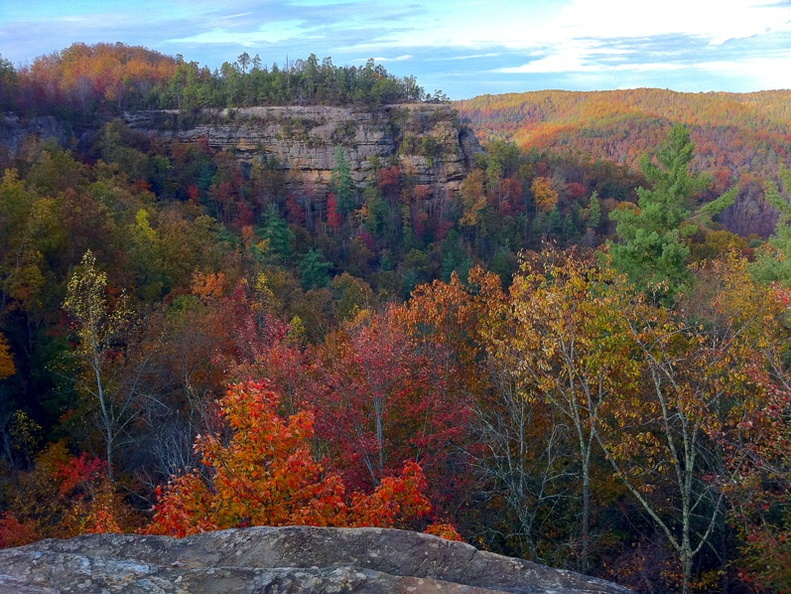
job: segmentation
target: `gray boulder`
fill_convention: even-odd
[[[48,540],[0,552],[0,594],[109,593],[234,593],[350,592],[369,593],[402,592],[478,593],[491,592],[616,594],[630,591],[609,582],[483,551],[469,545],[414,532],[373,528],[342,529],[307,527],[257,527],[207,533],[183,539],[137,535],[87,535],[67,540]]]

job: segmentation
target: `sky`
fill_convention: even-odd
[[[464,99],[479,95],[548,89],[599,90],[650,87],[689,92],[727,91],[738,92],[791,88],[791,0],[387,0],[0,0],[0,55],[18,67],[31,63],[38,56],[60,51],[75,42],[117,42],[138,45],[214,68],[246,52],[270,66],[314,55],[331,58],[336,65],[362,64],[371,57],[397,76],[415,75],[427,92],[442,91],[452,99]]]

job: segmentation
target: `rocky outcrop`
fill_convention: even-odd
[[[271,158],[290,173],[289,182],[300,189],[326,190],[333,169],[336,165],[336,148],[340,146],[357,184],[365,184],[377,162],[381,165],[399,164],[418,183],[456,191],[466,175],[474,155],[482,150],[471,130],[459,124],[455,111],[445,104],[404,104],[377,107],[292,106],[205,110],[193,115],[172,111],[141,112],[124,116],[128,125],[149,135],[189,142],[204,142],[213,148],[230,150],[248,165],[261,157]]]
[[[469,545],[414,532],[373,528],[343,529],[304,527],[259,527],[208,533],[180,540],[167,537],[131,535],[87,535],[64,541],[47,540],[27,546],[0,551],[0,594],[109,593],[164,593],[358,592],[363,593],[412,592],[468,593],[507,592],[568,594],[573,593],[626,594],[629,590],[601,580],[477,550]]]
[[[71,136],[71,132],[67,130],[63,123],[55,117],[48,116],[44,117],[24,118],[12,113],[0,114],[0,145],[4,146],[12,154],[17,154],[21,149],[24,138],[31,135],[45,139],[55,139],[60,145],[66,145]]]

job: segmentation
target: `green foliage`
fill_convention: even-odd
[[[339,145],[335,150],[335,166],[331,173],[331,177],[330,190],[336,195],[338,209],[343,218],[347,215],[354,209],[356,200],[354,182],[352,177],[350,164],[346,158],[343,147]]]
[[[305,290],[322,288],[328,285],[330,279],[329,272],[333,267],[332,263],[327,261],[320,250],[316,249],[312,249],[305,254],[302,258],[299,265],[299,271],[302,285]]]
[[[381,431],[380,450],[435,459],[425,470],[430,489],[479,545],[580,569],[586,558],[591,571],[640,587],[676,589],[673,536],[682,535],[684,496],[690,512],[690,536],[707,529],[700,519],[720,504],[706,494],[723,491],[739,530],[727,530],[718,511],[707,546],[688,558],[700,590],[718,591],[739,582],[731,566],[739,553],[739,568],[782,590],[786,573],[766,573],[762,561],[788,557],[780,541],[787,537],[788,433],[788,283],[791,242],[788,172],[781,171],[782,189],[770,187],[769,196],[782,213],[776,235],[756,251],[750,271],[768,287],[728,274],[747,263],[728,262],[714,270],[697,262],[746,245],[730,233],[705,227],[734,193],[696,208],[707,178],[694,174],[690,138],[677,130],[638,174],[611,161],[574,158],[541,149],[522,153],[513,142],[490,142],[456,194],[417,178],[401,162],[371,159],[368,183],[357,189],[345,149],[355,132],[351,120],[336,129],[332,196],[290,182],[286,165],[265,158],[248,166],[229,151],[215,151],[206,140],[183,143],[143,137],[119,121],[105,122],[116,109],[144,105],[188,108],[265,101],[377,103],[398,93],[373,62],[353,72],[316,59],[268,69],[245,53],[215,73],[178,58],[165,81],[112,99],[84,96],[84,122],[97,121],[94,142],[71,150],[25,138],[0,184],[0,378],[0,529],[26,536],[25,515],[3,516],[8,501],[22,500],[25,473],[46,443],[68,434],[74,447],[110,460],[119,485],[151,502],[154,485],[197,465],[192,436],[216,434],[216,402],[228,381],[267,377],[278,383],[290,412],[333,398],[335,408],[316,408],[321,430],[309,443],[327,467],[352,477],[365,474],[359,448],[371,445],[353,416],[327,414],[327,410],[365,411],[380,392],[409,400],[410,424],[400,412]],[[620,238],[610,249],[643,248],[639,282],[655,274],[685,298],[659,293],[649,304],[591,263],[581,266],[557,249],[536,256],[542,240],[595,247],[615,231],[606,214],[615,211]],[[394,109],[390,123],[405,132],[404,151],[439,157],[439,144],[425,134],[434,116]],[[425,422],[443,408],[452,447],[424,431]],[[687,434],[698,459],[674,464],[670,449]],[[55,86],[62,109],[83,116],[82,99]],[[753,339],[732,323],[741,316],[768,332]],[[570,143],[610,142],[591,128]],[[676,473],[694,473],[691,492],[677,489]],[[290,132],[302,138],[312,121],[293,120]],[[382,304],[409,298],[407,307],[394,306],[386,325]],[[534,262],[533,275],[517,274],[520,260]],[[139,311],[140,324],[126,325],[125,310]],[[336,457],[339,439],[360,441]],[[79,46],[70,55],[79,65],[90,52]],[[567,109],[547,101],[540,107],[546,115]],[[96,321],[80,313],[90,301],[95,305]],[[578,403],[576,421],[561,395]],[[410,375],[421,380],[408,390],[399,388]],[[720,192],[728,179],[717,174],[713,186]],[[622,471],[614,474],[605,446]],[[57,72],[62,56],[47,62]],[[639,142],[658,140],[652,132]]]
[[[662,301],[671,302],[688,289],[693,277],[687,266],[691,252],[684,239],[698,229],[692,222],[691,201],[702,193],[710,183],[709,177],[689,171],[694,149],[687,127],[675,126],[667,140],[656,152],[654,159],[645,154],[641,161],[641,171],[652,184],[652,189],[638,187],[638,208],[624,208],[610,213],[610,218],[617,223],[616,232],[618,240],[610,244],[612,263],[619,271],[626,274],[638,289]],[[728,205],[733,198],[732,192],[698,211],[698,214],[710,216]]]
[[[766,284],[777,282],[787,286],[791,283],[791,204],[780,192],[780,188],[772,182],[768,184],[766,198],[777,210],[779,215],[777,225],[774,233],[763,247],[757,251],[755,260],[750,267],[750,275],[759,282]],[[778,172],[787,192],[791,190],[791,171],[784,167]]]
[[[442,244],[441,250],[442,258],[441,263],[442,277],[445,282],[449,282],[455,272],[463,282],[466,282],[467,278],[472,267],[472,260],[463,248],[461,241],[461,237],[456,230],[452,230],[445,239]]]
[[[602,212],[601,205],[599,201],[598,192],[594,192],[589,198],[588,227],[594,230],[598,228],[602,220]]]
[[[284,263],[290,261],[294,253],[294,243],[295,239],[294,234],[289,227],[287,223],[280,214],[276,206],[272,204],[268,208],[265,214],[265,224],[260,233],[266,241],[267,253],[271,255],[275,262],[279,262]]]
[[[307,105],[343,105],[354,104],[377,105],[422,101],[430,99],[412,77],[398,78],[370,59],[365,66],[335,66],[329,57],[320,61],[312,53],[307,59],[288,62],[284,68],[274,64],[268,69],[257,55],[251,58],[245,51],[235,62],[225,62],[214,72],[196,62],[186,62],[180,55],[174,58],[140,47],[102,43],[94,45],[76,43],[60,52],[37,58],[31,66],[17,72],[9,62],[0,56],[0,108],[43,114],[55,113],[75,123],[85,125],[100,122],[103,115],[117,115],[125,110],[178,109],[188,112],[210,107],[219,108],[293,104]]]
[[[0,112],[14,109],[17,105],[17,97],[19,81],[19,77],[11,62],[0,55]]]

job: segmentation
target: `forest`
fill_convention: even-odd
[[[754,177],[780,218],[771,237],[743,237],[725,229],[719,219],[742,189],[734,180],[702,171],[693,128],[679,118],[632,162],[539,147],[523,149],[509,138],[489,137],[456,194],[438,194],[417,182],[397,159],[373,163],[366,183],[354,183],[342,157],[336,160],[329,191],[307,200],[291,191],[281,168],[263,158],[248,171],[230,151],[143,135],[115,117],[124,110],[287,103],[366,104],[447,99],[440,92],[428,97],[413,79],[397,80],[380,67],[338,68],[313,56],[278,69],[243,55],[216,73],[139,47],[78,44],[18,70],[0,59],[0,106],[19,117],[58,116],[76,129],[97,127],[89,142],[68,146],[29,135],[15,151],[0,149],[0,547],[91,532],[137,532],[182,536],[222,528],[256,525],[382,526],[421,530],[494,551],[609,579],[640,592],[779,592],[791,590],[791,178],[787,155]]]
[[[140,47],[134,47],[119,43],[91,45],[76,43],[61,52],[37,58],[31,65],[18,69],[0,56],[0,109],[17,111],[29,115],[55,115],[78,125],[99,121],[127,110],[174,109],[188,111],[212,107],[239,107],[288,104],[317,105],[377,104],[420,101],[441,101],[446,99],[440,90],[433,96],[424,91],[414,77],[398,78],[388,73],[383,66],[369,59],[364,67],[336,67],[329,57],[320,60],[314,55],[278,66],[276,62],[270,67],[262,63],[258,55],[251,57],[245,52],[233,62],[226,62],[215,72],[193,61],[187,63],[182,56],[171,57]]]

